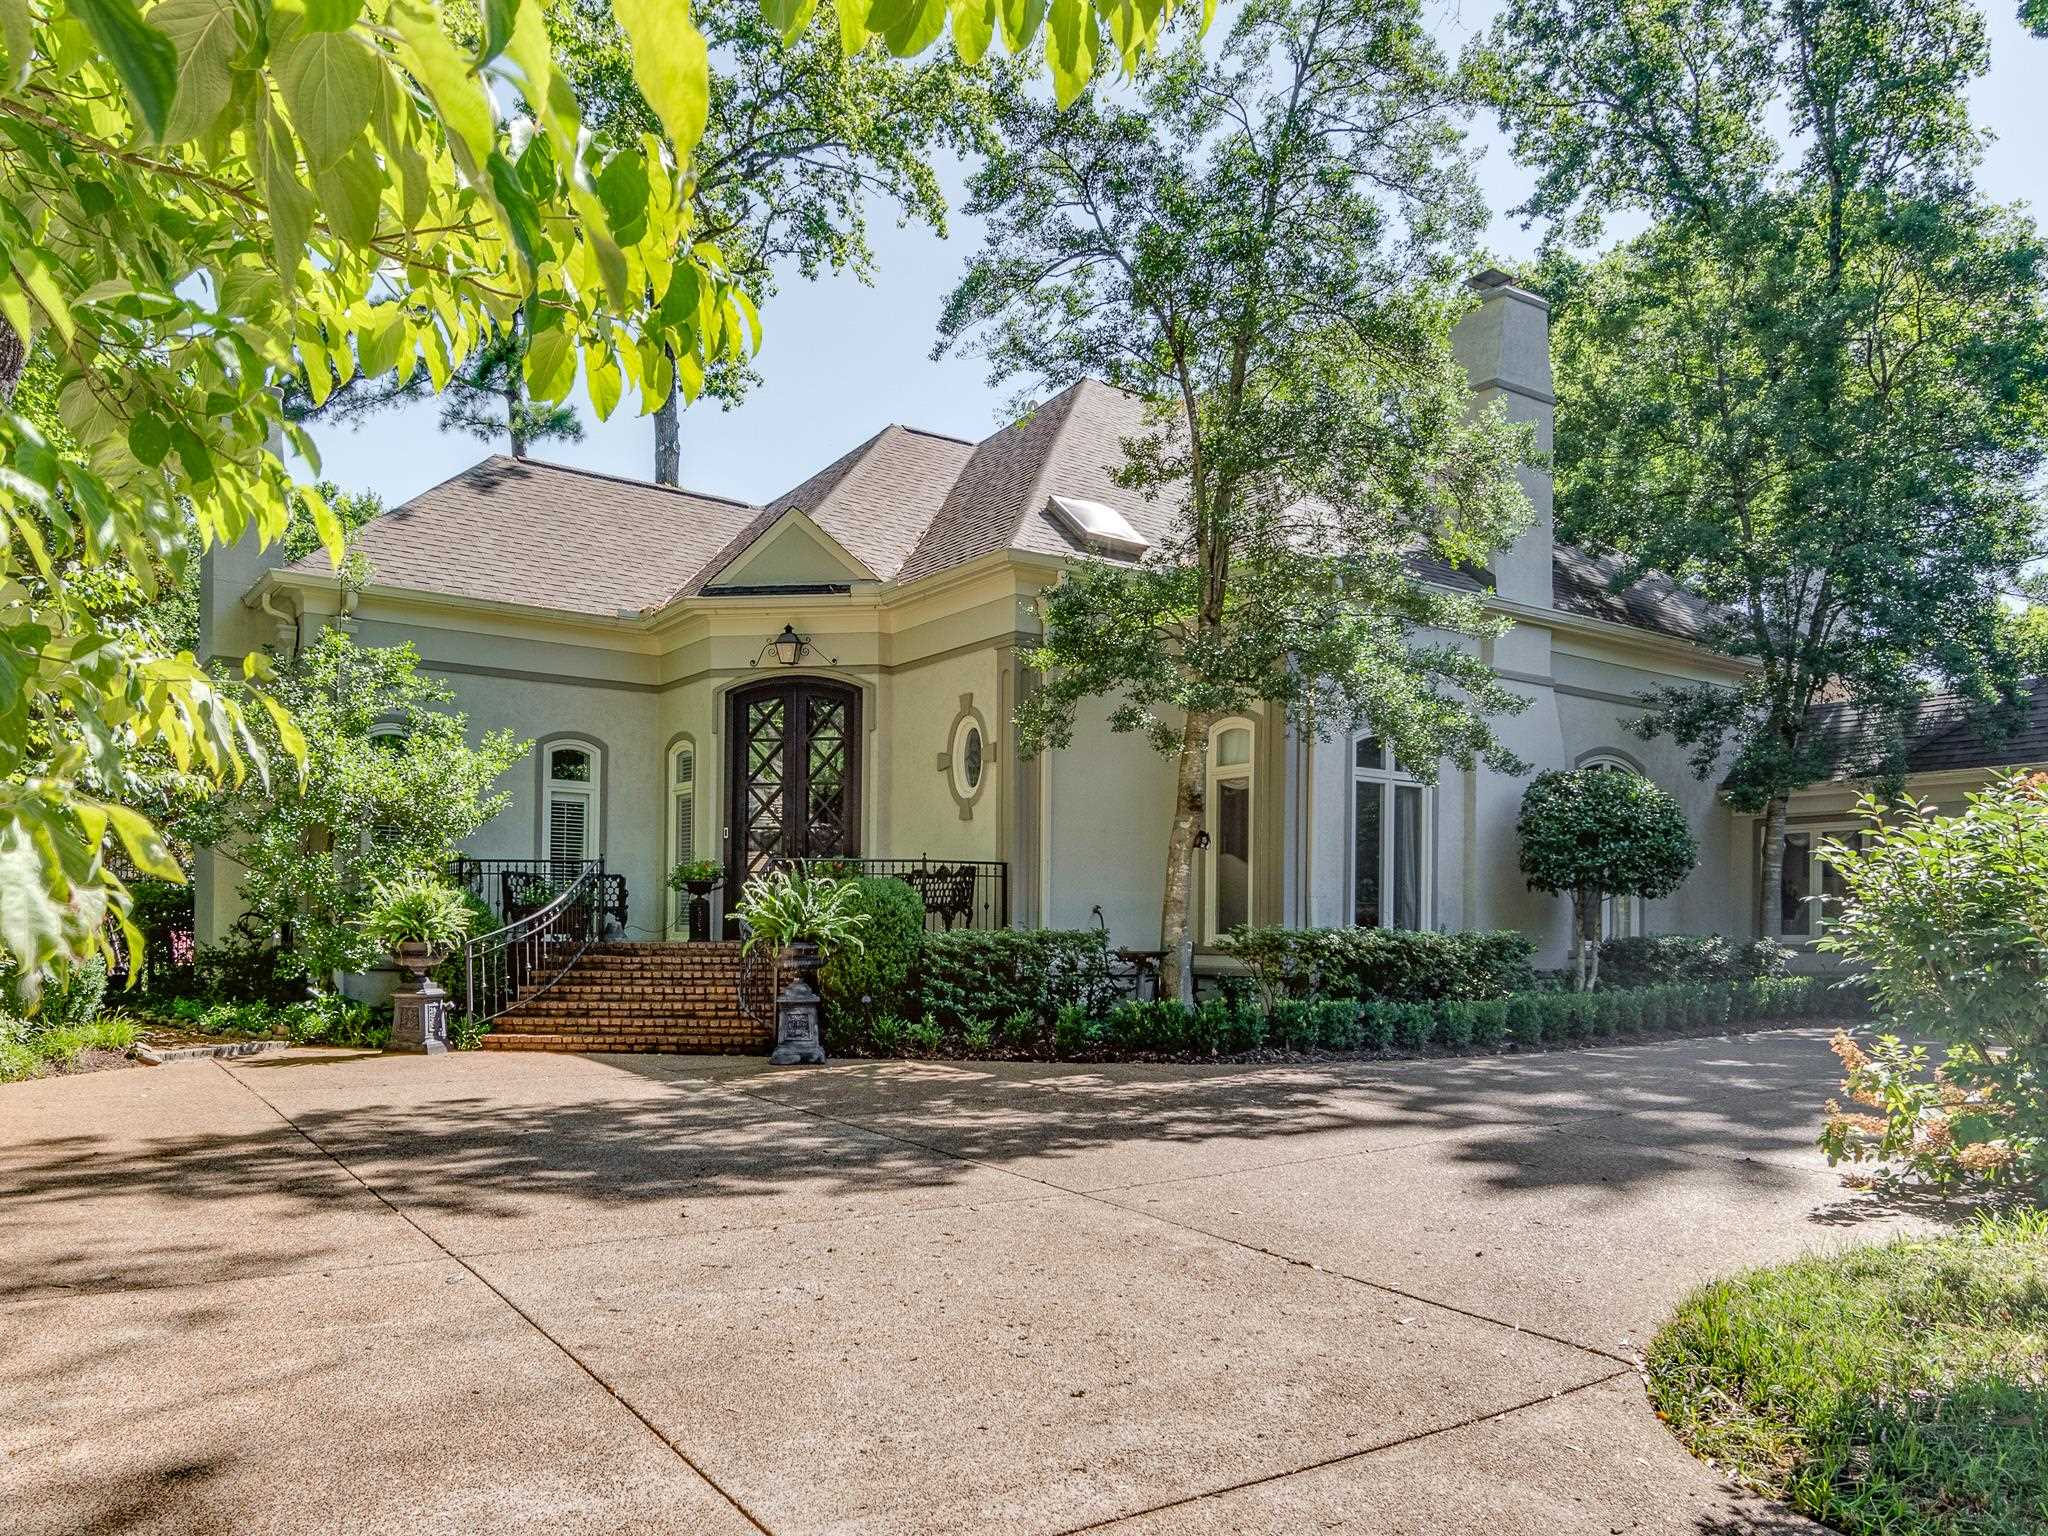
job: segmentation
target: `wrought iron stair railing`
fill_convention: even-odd
[[[600,932],[606,917],[602,902],[606,877],[599,866],[585,869],[547,904],[465,944],[463,953],[464,1011],[477,1023],[495,1019],[520,1002],[549,990],[580,959]]]

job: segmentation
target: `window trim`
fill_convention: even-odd
[[[1246,796],[1246,923],[1253,922],[1258,854],[1257,819],[1257,763],[1259,744],[1256,721],[1244,716],[1229,716],[1212,723],[1204,755],[1204,801],[1203,830],[1209,842],[1201,851],[1203,895],[1202,932],[1207,943],[1213,944],[1220,936],[1217,919],[1219,845],[1212,825],[1219,803],[1219,784],[1243,782]],[[1216,750],[1224,732],[1243,729],[1250,739],[1244,762],[1219,767]]]
[[[1608,895],[1602,899],[1599,921],[1599,940],[1604,943],[1611,938],[1641,937],[1646,930],[1646,901],[1627,895]],[[1609,749],[1599,749],[1582,755],[1576,765],[1579,771],[1624,771],[1646,779],[1651,777],[1640,764],[1625,754]]]
[[[1781,835],[1787,840],[1796,835],[1803,835],[1809,840],[1806,854],[1808,899],[1805,906],[1809,919],[1806,933],[1782,932],[1778,941],[1790,945],[1810,945],[1822,937],[1829,925],[1826,917],[1823,869],[1826,863],[1821,854],[1820,845],[1824,839],[1835,838],[1853,843],[1870,832],[1869,824],[1852,817],[1846,820],[1823,817],[1812,821],[1786,822]],[[1763,847],[1763,821],[1759,819],[1758,854],[1760,872]],[[1783,867],[1788,872],[1792,866],[1788,861]]]
[[[1346,926],[1356,927],[1358,891],[1357,829],[1359,784],[1379,785],[1380,806],[1379,853],[1379,927],[1394,931],[1395,890],[1392,878],[1397,817],[1393,814],[1394,790],[1405,787],[1420,790],[1420,820],[1418,856],[1417,931],[1428,932],[1435,928],[1435,859],[1436,787],[1401,769],[1391,747],[1382,742],[1380,766],[1360,766],[1358,756],[1361,745],[1378,737],[1365,733],[1350,736],[1347,749],[1350,768],[1346,808],[1347,821],[1345,907]]]
[[[668,862],[662,872],[665,884],[668,873],[686,859],[681,845],[685,823],[677,804],[683,797],[677,779],[678,760],[687,752],[691,762],[688,821],[689,858],[695,860],[702,780],[702,756],[693,733],[684,732],[670,740],[664,760],[663,801],[667,834]],[[672,933],[687,930],[690,897],[686,892],[669,891],[669,919]]]
[[[552,804],[558,796],[580,798],[587,801],[584,860],[603,860],[607,822],[609,756],[605,745],[595,738],[575,733],[565,733],[548,737],[536,744],[538,792],[536,810],[535,858],[542,861],[550,858],[549,837]],[[591,758],[591,773],[587,781],[555,780],[552,775],[554,753],[567,748],[585,751]]]

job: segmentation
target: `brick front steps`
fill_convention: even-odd
[[[552,987],[524,993],[483,1038],[484,1048],[495,1050],[765,1054],[773,1045],[765,974],[759,978],[761,1023],[747,1016],[738,997],[739,944],[615,943],[593,945]]]

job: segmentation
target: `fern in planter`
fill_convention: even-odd
[[[359,925],[367,936],[392,952],[411,946],[423,946],[431,951],[446,952],[467,938],[474,917],[470,903],[464,892],[431,876],[416,874],[387,883],[372,882],[372,904]]]
[[[814,943],[825,958],[846,949],[858,954],[865,948],[858,931],[868,922],[867,914],[857,909],[858,890],[852,883],[811,874],[779,870],[748,880],[734,912],[750,929],[745,945],[747,951],[764,942],[779,951],[797,943]]]

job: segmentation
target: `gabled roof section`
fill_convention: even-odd
[[[941,506],[949,488],[974,449],[964,440],[893,424],[771,502],[706,563],[675,596],[693,595],[709,587],[738,584],[737,571],[750,547],[769,535],[788,511],[801,510],[876,579],[886,580],[896,575]]]
[[[1083,379],[975,447],[934,520],[897,576],[905,585],[1004,548],[1062,558],[1083,553],[1048,511],[1052,494],[1102,501],[1118,509],[1147,541],[1157,548],[1169,530],[1168,510],[1114,484],[1113,470],[1124,461],[1123,443],[1147,430],[1146,406],[1139,398],[1092,379]]]
[[[756,509],[739,502],[537,461],[494,455],[372,520],[357,535],[374,585],[611,618],[663,601],[755,515]],[[297,573],[330,574],[327,556],[318,551],[287,568]]]
[[[734,587],[757,589],[784,587],[804,588],[878,580],[877,575],[799,507],[791,506],[767,523],[714,578],[698,589],[707,594]]]

